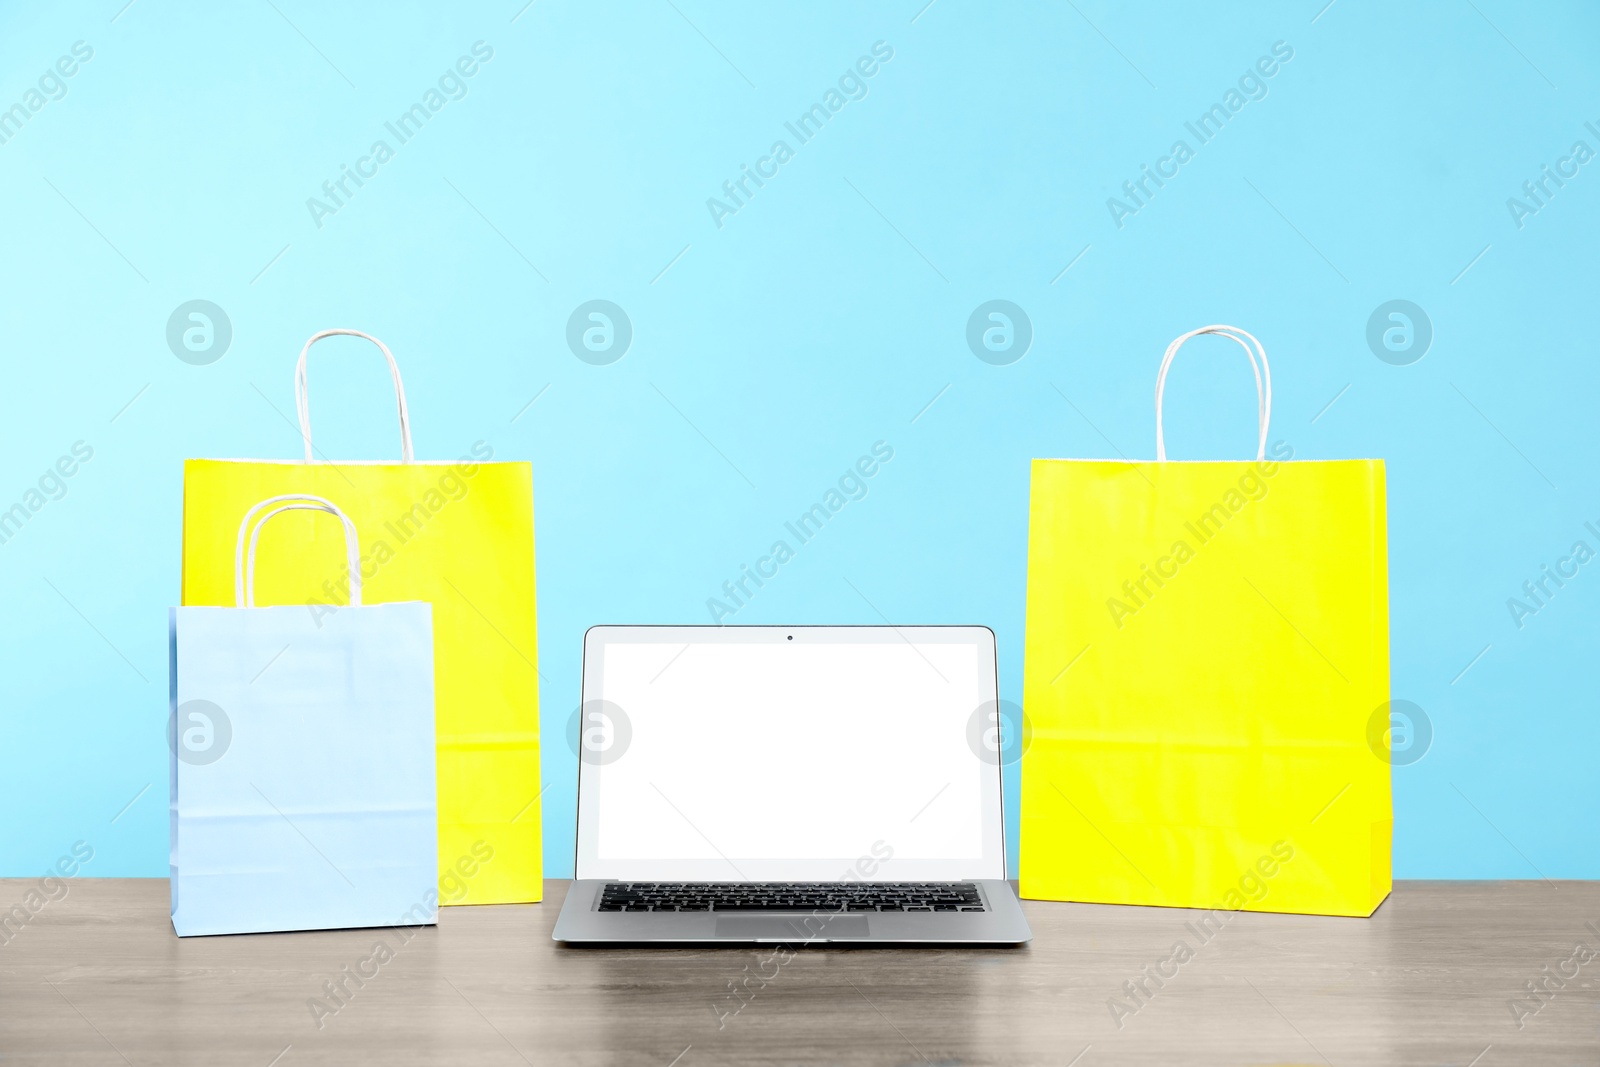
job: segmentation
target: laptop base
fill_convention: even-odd
[[[1031,940],[1031,933],[1012,885],[1002,880],[974,879],[987,907],[984,912],[855,912],[814,909],[790,911],[716,911],[670,912],[599,911],[599,903],[608,880],[578,880],[571,884],[553,932],[553,940],[577,945],[631,943],[676,944],[749,944],[754,943],[862,945],[1017,945]]]

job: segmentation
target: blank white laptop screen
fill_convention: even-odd
[[[943,880],[1004,877],[999,767],[992,750],[996,692],[993,634],[982,627],[721,627],[596,627],[586,636],[584,694],[577,730],[580,755],[578,878],[748,881]]]

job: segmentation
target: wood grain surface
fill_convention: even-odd
[[[569,948],[549,940],[567,882],[550,881],[544,904],[445,909],[440,924],[404,940],[391,929],[179,939],[171,931],[164,880],[75,879],[19,929],[0,932],[0,1067],[22,1064],[240,1065],[365,1064],[797,1065],[1120,1064],[1600,1065],[1600,957],[1585,962],[1577,947],[1600,951],[1600,882],[1402,882],[1371,920],[1237,913],[1202,938],[1194,911],[1026,902],[1036,940],[1018,949],[899,949]],[[31,882],[2,880],[0,910],[22,900]],[[1532,1000],[1527,982],[1547,990]],[[1131,1000],[1125,982],[1145,989]]]

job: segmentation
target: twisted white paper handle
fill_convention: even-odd
[[[1229,338],[1242,347],[1250,361],[1255,377],[1258,396],[1258,426],[1259,434],[1257,460],[1265,459],[1271,408],[1271,386],[1270,371],[1264,349],[1255,337],[1242,329],[1226,325],[1208,325],[1178,336],[1167,348],[1159,371],[1155,394],[1156,422],[1156,457],[1158,462],[1166,462],[1163,426],[1163,394],[1168,371],[1179,349],[1189,340],[1202,334],[1213,334]]]
[[[313,462],[312,434],[310,420],[307,374],[307,357],[312,346],[319,340],[336,335],[354,336],[370,341],[381,350],[389,366],[395,388],[401,435],[402,462],[414,462],[408,411],[401,374],[392,353],[382,341],[367,333],[352,329],[336,328],[318,332],[307,341],[299,357],[295,373],[295,391],[299,423],[304,443],[306,464]]]
[[[297,510],[314,510],[328,513],[340,519],[344,531],[349,579],[349,605],[355,608],[362,605],[359,537],[353,523],[337,506],[324,498],[308,494],[287,494],[268,498],[251,507],[240,524],[236,545],[235,590],[237,607],[254,608],[254,577],[258,538],[261,530],[271,518],[286,511]],[[252,526],[252,521],[259,512],[274,505],[279,505],[264,515]],[[248,554],[245,552],[248,532]]]

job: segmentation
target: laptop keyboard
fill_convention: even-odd
[[[858,883],[701,883],[609,882],[604,885],[598,910],[604,912],[782,911],[917,912],[982,912],[987,910],[974,883]]]

